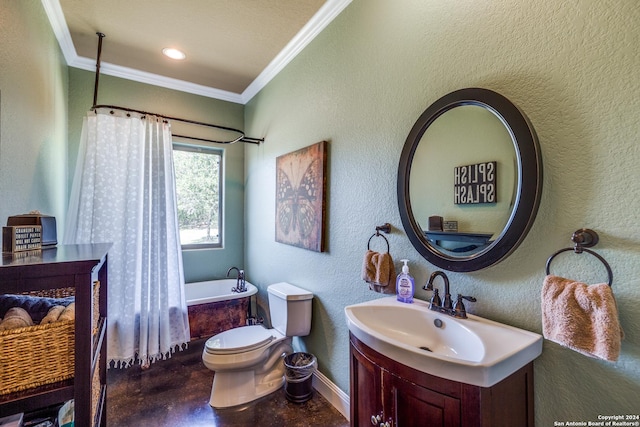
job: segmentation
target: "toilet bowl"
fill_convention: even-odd
[[[283,357],[293,352],[292,343],[292,336],[304,336],[309,334],[311,322],[311,300],[313,295],[307,291],[287,283],[278,283],[268,287],[269,306],[273,328],[269,329],[261,325],[243,326],[225,331],[208,339],[203,350],[202,359],[205,366],[215,372],[209,404],[215,408],[224,408],[240,405],[254,400],[280,389],[284,383],[284,372]]]

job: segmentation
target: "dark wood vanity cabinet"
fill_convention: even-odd
[[[75,288],[75,307],[74,378],[0,396],[0,417],[21,412],[28,413],[61,404],[74,398],[75,425],[83,427],[96,426],[106,426],[106,354],[107,280],[107,253],[111,244],[89,244],[85,245],[64,245],[27,253],[3,254],[0,270],[0,294],[18,294],[30,291],[40,291],[70,287]]]
[[[533,396],[533,363],[529,364],[499,383],[489,388],[474,386],[444,379],[420,372],[388,358],[370,348],[350,334],[350,350],[351,426],[430,427],[534,427]]]

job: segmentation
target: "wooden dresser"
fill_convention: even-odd
[[[112,244],[89,244],[87,245],[60,245],[56,247],[25,253],[3,254],[0,270],[0,294],[15,294],[33,291],[71,287],[75,288],[76,315],[75,320],[75,353],[74,378],[10,394],[0,396],[0,417],[22,412],[27,413],[62,403],[74,398],[76,426],[106,426],[106,368],[107,356],[106,352],[107,283],[107,253]],[[96,282],[100,283],[95,296],[94,289]]]

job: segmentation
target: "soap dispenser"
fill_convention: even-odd
[[[414,278],[409,274],[408,259],[402,259],[401,262],[403,262],[402,271],[397,277],[396,284],[397,300],[404,303],[413,303],[413,299],[415,290],[415,285]]]

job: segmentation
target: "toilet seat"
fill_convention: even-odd
[[[282,338],[281,334],[277,331],[272,329],[267,329],[260,325],[253,325],[251,326],[245,326],[225,331],[214,336],[208,339],[205,344],[205,352],[214,355],[227,355],[243,353],[259,349],[268,345],[277,339]]]

